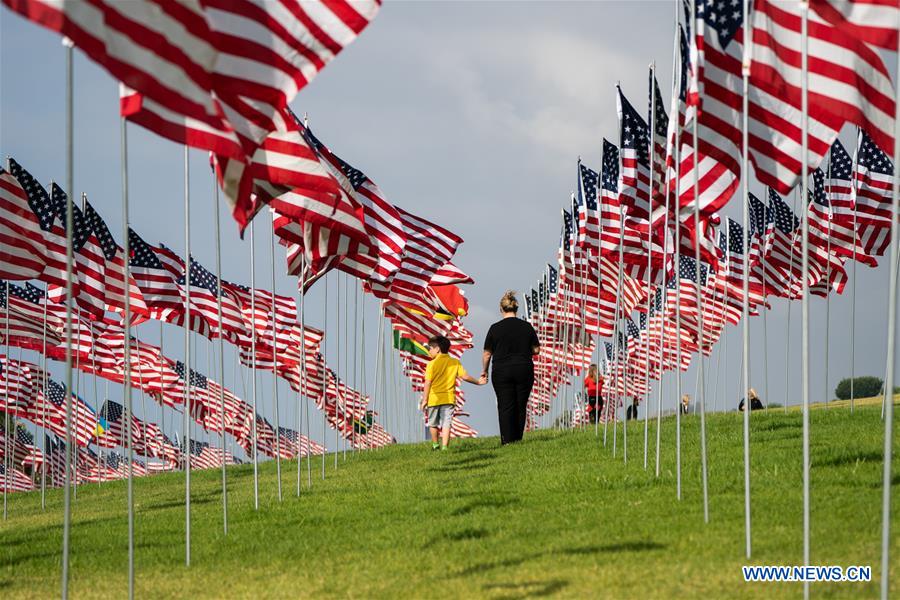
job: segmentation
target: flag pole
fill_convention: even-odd
[[[277,319],[275,287],[276,280],[275,257],[275,217],[274,212],[270,210],[271,224],[270,256],[271,264],[272,323],[273,381],[273,394],[275,429],[276,471],[278,501],[283,501],[281,469],[281,447],[280,443],[281,435],[279,408],[278,384],[279,380],[278,375],[277,328]]]
[[[307,478],[308,488],[311,487],[311,452],[309,440],[309,433],[308,391],[306,387],[306,352],[305,311],[306,257],[305,248],[301,252],[300,283],[300,305],[299,309],[301,337],[301,362],[299,366],[298,419],[298,432],[302,432],[302,425],[306,424],[306,432],[304,436],[307,441]],[[298,450],[297,480],[296,496],[300,497],[301,487],[301,473],[300,454]],[[304,407],[306,412],[306,419],[301,419]]]
[[[801,251],[802,271],[802,391],[803,411],[802,415],[803,437],[802,442],[803,464],[803,565],[810,565],[810,496],[809,415],[809,385],[810,381],[809,364],[809,250],[808,245],[809,223],[808,208],[802,212],[801,226],[802,240]],[[807,137],[809,124],[808,103],[808,0],[801,0],[800,6],[801,18],[801,195],[802,206],[808,207],[808,141]],[[804,598],[809,599],[809,581],[804,581]],[[750,415],[750,400],[748,395],[744,413]]]
[[[72,404],[71,396],[72,374],[72,325],[73,321],[72,298],[73,290],[72,279],[74,272],[73,231],[74,224],[73,207],[71,193],[74,188],[73,87],[73,42],[64,37],[66,69],[66,185],[67,190],[66,197],[66,322],[68,326],[66,334],[65,369],[65,391],[66,395],[65,424],[66,439],[65,456],[65,478],[61,580],[61,596],[63,600],[68,599],[69,567],[69,549],[71,522],[71,493],[70,488],[72,463],[70,451],[71,444]]]
[[[224,340],[221,334],[218,341],[219,353],[218,359],[221,381],[219,388],[220,416],[222,429],[220,438],[223,454],[221,469],[222,485],[223,534],[227,536],[228,530],[228,520],[227,507],[228,503],[227,492],[227,479],[225,462],[226,440],[225,436],[224,379]],[[216,278],[219,289],[216,299],[217,318],[221,327],[222,320],[222,309],[221,288],[222,284],[221,271],[221,240],[219,206],[219,190],[214,171],[212,179],[214,189],[213,202],[213,209],[214,231],[216,242]]]
[[[696,298],[698,313],[699,343],[697,375],[699,379],[699,384],[697,388],[700,411],[701,474],[702,480],[704,522],[709,523],[708,477],[705,406],[704,346],[705,342],[703,297],[701,279],[700,248],[702,234],[700,228],[699,171],[698,156],[699,152],[698,131],[699,109],[693,121],[692,133],[694,153],[693,184],[694,218],[694,245]],[[678,468],[678,485],[680,498],[680,486],[681,466],[679,461]],[[692,4],[696,25],[696,0]]]
[[[327,435],[326,427],[327,425],[327,390],[329,373],[326,360],[327,354],[327,336],[323,335],[321,346],[321,352],[324,374],[324,379],[322,395],[322,432],[323,434],[322,439],[323,451],[322,455],[321,472],[322,479],[324,480],[326,475],[326,454],[325,450]],[[328,326],[328,278],[327,273],[321,277],[324,288],[323,317],[323,332],[327,332]]]
[[[134,596],[135,569],[134,552],[135,554],[134,535],[133,466],[134,456],[132,424],[133,414],[131,379],[131,313],[129,281],[130,277],[130,252],[128,232],[129,226],[128,165],[127,120],[121,116],[122,194],[123,259],[124,321],[124,385],[123,389],[125,409],[126,429],[126,449],[128,460],[127,500],[128,520],[128,597],[133,600]],[[95,391],[96,389],[96,370],[95,372]]]
[[[648,268],[646,280],[647,306],[646,320],[647,326],[647,341],[645,355],[645,392],[643,396],[645,404],[645,412],[649,403],[650,389],[650,339],[649,332],[651,308],[653,300],[651,280],[652,276],[652,226],[653,204],[656,180],[654,164],[656,128],[656,122],[655,61],[650,61],[650,107],[648,139],[649,171],[650,178],[648,211],[648,234],[647,238],[648,246]],[[647,443],[648,439],[648,422],[645,417],[644,438],[644,468],[647,469],[648,455]],[[663,270],[665,263],[665,255],[663,255]],[[624,425],[627,432],[627,417]],[[663,250],[665,253],[665,238],[663,244]]]
[[[613,392],[617,392],[618,372],[619,372],[618,365],[619,356],[618,351],[618,337],[620,314],[621,298],[623,282],[624,227],[625,227],[624,209],[620,201],[619,210],[619,265],[617,277],[616,300],[616,304],[614,312],[613,344],[615,363],[613,374]],[[611,394],[607,394],[607,398],[604,403],[604,411],[606,414],[604,421],[604,433],[603,440],[604,448],[607,444],[607,434],[611,401]],[[614,427],[614,438],[615,436],[615,425]]]
[[[854,239],[854,243],[852,267],[851,296],[850,346],[850,367],[851,371],[850,384],[850,413],[854,414],[855,394],[854,386],[855,372],[855,346],[856,302],[857,262],[857,254],[858,240]],[[856,174],[859,146],[859,135],[857,135],[857,147],[854,153],[851,180],[851,186],[853,201],[853,230],[855,238],[858,236],[858,221],[857,217],[858,213],[856,203]]]
[[[745,407],[743,418],[745,529],[745,554],[748,559],[751,555],[751,517],[749,424],[750,420],[749,382],[750,378],[749,360],[750,356],[749,335],[749,239],[750,225],[749,210],[748,117],[749,80],[752,54],[749,36],[745,36],[742,61],[742,113],[741,178],[743,206],[744,241],[742,295],[742,389],[745,399]],[[745,32],[750,22],[749,0],[742,0],[743,20]],[[788,329],[788,341],[791,336]]]
[[[4,455],[3,459],[4,473],[3,498],[3,520],[6,521],[8,516],[8,490],[10,475],[10,469],[9,465],[11,465],[9,446],[10,437],[9,424],[9,393],[7,392],[4,401]],[[10,349],[9,334],[9,282],[5,280],[5,322],[4,329],[5,351],[5,358],[7,371],[4,375],[8,383],[9,381]]]
[[[335,406],[334,425],[334,449],[333,456],[334,462],[333,467],[336,471],[338,467],[338,456],[341,450],[342,435],[339,438],[339,430],[342,425],[342,421],[339,417],[338,411],[340,407],[342,393],[339,379],[335,373],[334,380],[334,388],[335,392],[334,401]],[[341,277],[335,277],[335,342],[336,346],[335,353],[335,369],[339,368],[342,348],[340,343],[341,325],[340,321],[341,313],[341,296],[340,291],[341,285]]]
[[[47,304],[48,300],[46,290],[43,297],[43,321],[42,344],[42,371],[43,389],[44,400],[41,404],[41,433],[46,439],[46,404],[48,380],[47,369]],[[46,509],[45,497],[46,479],[46,461],[47,457],[45,456],[41,464],[41,504],[42,510]]]
[[[257,341],[255,322],[251,328],[251,390],[253,415],[251,428],[252,444],[254,501],[254,510],[259,510],[258,452],[258,423],[259,418],[257,404]],[[255,319],[256,312],[255,257],[255,242],[254,231],[255,218],[249,225],[251,288],[250,292],[252,320]]]
[[[184,335],[185,351],[183,421],[183,460],[185,476],[185,565],[190,567],[191,547],[191,492],[190,411],[190,380],[191,346],[190,342],[191,318],[190,302],[191,294],[191,269],[190,232],[190,187],[189,150],[187,145],[184,145],[184,207],[185,229],[185,302]]]
[[[898,266],[900,266],[900,233],[898,223],[900,216],[900,163],[900,106],[895,106],[894,148],[893,158],[894,170],[892,185],[891,254],[889,285],[887,350],[886,355],[885,400],[884,404],[885,416],[883,483],[882,532],[881,595],[883,600],[887,600],[890,583],[890,533],[893,435],[893,419],[894,407],[893,396],[897,300],[898,290]],[[900,53],[900,38],[898,38],[898,53]],[[900,77],[900,64],[897,65],[898,75]]]
[[[824,356],[824,393],[825,407],[829,408],[828,376],[829,368],[829,344],[830,322],[830,300],[832,295],[831,284],[831,261],[829,260],[826,267],[826,310],[825,333]],[[831,203],[829,199],[827,219],[828,218],[827,256],[831,257],[832,213]],[[828,175],[825,180],[828,182],[828,191],[826,198],[830,198],[831,162],[829,158]]]

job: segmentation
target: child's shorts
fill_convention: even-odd
[[[445,405],[431,406],[427,408],[428,426],[443,429],[451,427],[450,426],[455,406],[456,405],[449,404]]]

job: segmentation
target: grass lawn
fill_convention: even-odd
[[[465,441],[441,454],[419,443],[349,456],[334,470],[329,456],[326,481],[320,480],[320,459],[313,459],[313,486],[307,490],[305,475],[301,497],[295,495],[296,462],[284,465],[285,501],[276,500],[274,463],[260,466],[261,510],[253,510],[252,465],[229,469],[229,534],[223,536],[219,471],[197,472],[193,477],[192,567],[184,567],[184,487],[179,473],[135,480],[137,593],[139,597],[466,597],[517,598],[547,596],[588,597],[801,597],[801,584],[743,583],[741,564],[799,564],[802,556],[801,414],[777,410],[752,416],[753,558],[744,559],[743,471],[741,416],[735,413],[709,417],[710,524],[703,524],[699,453],[699,417],[682,419],[683,500],[675,497],[675,420],[663,420],[660,478],[654,476],[655,422],[650,425],[650,469],[643,469],[643,422],[629,425],[627,465],[622,462],[622,428],[618,432],[617,457],[612,456],[612,428],[606,449],[592,431],[529,433],[524,443],[500,449],[497,437]],[[879,591],[883,429],[878,406],[862,406],[853,415],[842,409],[812,411],[812,564],[872,565],[872,583],[813,584],[812,597],[875,597]],[[71,591],[74,597],[124,597],[127,589],[127,534],[124,481],[79,488],[73,510]],[[49,491],[46,511],[41,510],[39,493],[12,495],[9,520],[0,524],[0,597],[52,598],[59,592],[62,492]],[[893,594],[900,594],[900,525],[897,521],[900,476],[894,476]]]

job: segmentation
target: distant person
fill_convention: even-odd
[[[456,382],[457,378],[480,386],[484,383],[468,375],[458,359],[448,355],[451,345],[449,339],[443,336],[434,336],[428,340],[428,352],[431,359],[426,368],[423,394],[419,409],[427,411],[427,419],[430,430],[433,450],[448,450],[451,423],[456,401]]]
[[[681,399],[680,408],[681,414],[688,414],[689,410],[690,401],[690,397],[688,394],[684,394]]]
[[[626,410],[626,420],[637,420],[638,416],[638,411],[639,399],[636,395],[632,399],[632,403]]]
[[[603,394],[604,380],[596,364],[592,364],[589,368],[588,373],[584,381],[584,393],[586,397],[586,405],[589,417],[591,423],[596,423],[603,408]]]
[[[533,356],[539,354],[540,346],[536,332],[529,322],[517,317],[518,305],[515,292],[507,291],[500,300],[500,310],[503,318],[490,327],[485,338],[483,356],[483,370],[480,381],[488,382],[488,369],[492,366],[490,378],[496,395],[501,444],[508,444],[522,439],[526,423],[526,408],[534,383],[534,369]]]
[[[761,410],[765,408],[759,397],[755,389],[751,388],[748,393],[750,400],[750,410],[753,411],[757,410]],[[745,400],[746,399],[742,398],[739,403],[738,408],[739,412],[743,412],[745,408]]]

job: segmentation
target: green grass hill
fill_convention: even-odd
[[[328,455],[326,480],[320,478],[320,457],[312,460],[312,487],[307,489],[305,461],[301,494],[296,496],[296,462],[284,463],[284,499],[276,499],[274,462],[260,466],[260,511],[253,509],[252,465],[229,468],[229,533],[223,536],[219,471],[196,472],[193,481],[192,566],[184,567],[184,484],[178,473],[135,480],[137,597],[149,598],[354,597],[358,598],[695,597],[801,597],[801,584],[743,583],[741,564],[799,565],[802,556],[801,413],[775,410],[751,415],[753,556],[744,558],[743,467],[741,416],[733,413],[709,417],[710,523],[703,523],[699,452],[699,417],[688,415],[682,423],[683,498],[675,495],[675,420],[663,419],[660,477],[654,476],[656,425],[651,420],[649,469],[643,468],[643,421],[628,425],[628,463],[623,462],[623,430],[618,428],[615,457],[611,427],[605,448],[593,431],[528,433],[524,443],[501,448],[497,438],[462,441],[448,452],[433,452],[423,443],[341,456],[336,471]],[[872,583],[812,584],[813,597],[876,597],[880,572],[883,427],[878,406],[860,406],[852,416],[846,408],[811,411],[812,508],[811,563],[823,565],[872,565]],[[71,591],[74,598],[125,597],[127,591],[126,482],[80,486],[73,507]],[[0,525],[0,597],[45,598],[59,595],[62,492],[51,490],[42,511],[39,492],[9,497],[9,519]],[[893,595],[900,593],[899,476],[894,476]]]

